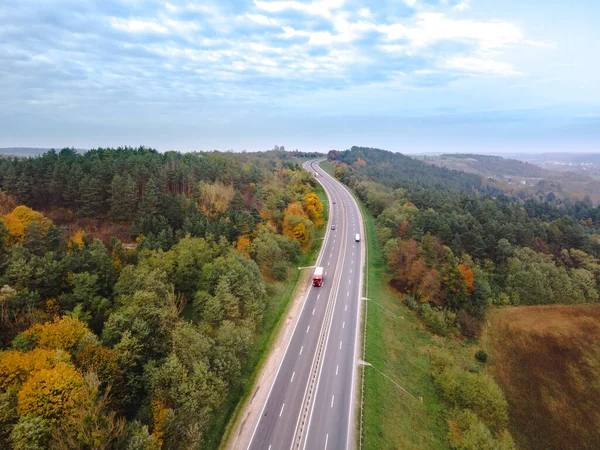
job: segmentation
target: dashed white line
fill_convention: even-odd
[[[310,324],[307,328],[306,333],[308,333],[310,328]]]
[[[347,295],[348,298],[350,294],[350,293],[348,290]]]
[[[303,350],[303,345],[300,350],[299,355],[301,355]]]
[[[285,403],[283,403],[279,416],[280,417],[281,417],[285,406]]]
[[[291,378],[290,383],[292,383],[295,375],[295,371],[294,371]]]
[[[313,308],[312,315],[314,315],[315,311],[316,308]]]
[[[330,264],[330,260],[327,264],[328,267]]]
[[[328,434],[326,434],[326,437],[324,450],[328,449],[327,448],[328,438]]]
[[[320,292],[317,297],[317,300],[319,300],[320,296]]]
[[[352,274],[353,270],[351,268],[350,273],[351,274]]]
[[[340,345],[339,348],[341,351],[342,345],[342,341],[340,341]]]
[[[343,321],[343,330],[345,327],[345,321]]]
[[[271,450],[272,445],[269,445],[268,450]]]
[[[347,303],[345,306],[345,311],[347,311]]]
[[[334,395],[332,395],[331,406],[331,408],[333,408],[334,402]]]
[[[336,368],[336,375],[338,375],[339,365],[337,365]]]

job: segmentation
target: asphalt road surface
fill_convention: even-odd
[[[362,283],[362,270],[364,255],[362,221],[358,205],[344,186],[326,173],[314,161],[303,164],[324,187],[329,200],[329,221],[323,246],[316,265],[325,267],[322,287],[310,287],[272,386],[267,387],[270,391],[248,445],[248,450],[329,449],[354,449],[356,394]],[[356,242],[355,235],[360,234],[360,242]]]

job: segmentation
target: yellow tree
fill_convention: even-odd
[[[55,317],[54,321],[43,324],[36,324],[24,332],[25,336],[37,341],[39,347],[50,349],[59,349],[73,352],[83,337],[91,333],[87,325],[78,319],[67,316]]]
[[[17,412],[21,417],[29,414],[47,419],[54,423],[58,422],[64,416],[72,413],[83,392],[83,379],[80,373],[71,365],[61,362],[54,367],[43,369],[36,372],[24,383],[18,394]]]
[[[304,210],[310,219],[316,226],[320,226],[323,222],[323,218],[322,214],[323,210],[323,206],[317,195],[314,193],[310,193],[305,196],[303,204]]]
[[[13,350],[0,353],[0,391],[3,391],[11,387],[18,386],[27,381],[32,374],[44,369],[51,369],[59,362],[69,361],[70,357],[66,352],[37,348],[28,352]]]
[[[42,214],[24,205],[19,205],[9,214],[8,214],[2,219],[9,233],[10,241],[9,239],[10,244],[23,243],[25,236],[25,232],[30,225],[34,224],[39,228],[41,236],[45,236],[45,235],[52,224],[52,222]]]

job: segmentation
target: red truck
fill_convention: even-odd
[[[316,267],[313,276],[313,286],[319,287],[322,285],[323,279],[323,274],[324,268],[322,267]]]

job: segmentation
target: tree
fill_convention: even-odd
[[[42,214],[26,206],[20,205],[15,208],[11,213],[3,217],[3,221],[9,235],[9,244],[13,244],[24,243],[26,231],[33,223],[37,228],[38,232],[41,237],[45,236],[52,224],[53,223]]]
[[[88,175],[81,179],[79,188],[80,196],[80,207],[78,213],[81,217],[96,218],[100,218],[104,212],[104,202],[102,186],[98,178]]]
[[[85,324],[78,319],[65,316],[60,318],[56,317],[53,322],[47,322],[44,324],[36,324],[23,334],[37,341],[39,347],[54,350],[63,350],[74,353],[83,338],[91,333]]]
[[[90,373],[83,378],[83,386],[75,397],[72,408],[60,420],[53,437],[53,446],[60,450],[80,449],[105,450],[111,449],[123,431],[125,423],[125,418],[117,418],[116,413],[110,409],[109,391],[107,390],[102,394],[99,388],[100,383],[94,373]]]
[[[44,450],[48,448],[52,440],[52,429],[49,421],[41,417],[31,415],[27,415],[20,418],[17,424],[14,426],[10,435],[10,442],[14,450]]]
[[[59,362],[53,368],[40,370],[34,373],[23,385],[18,394],[17,411],[21,417],[29,414],[47,419],[52,423],[56,423],[65,416],[73,413],[76,404],[82,394],[83,379],[73,366],[63,362]]]
[[[110,206],[109,217],[115,221],[130,221],[134,219],[135,214],[137,207],[137,187],[134,179],[128,174],[122,175],[115,174],[112,180],[110,188],[110,196],[108,201]]]
[[[323,221],[322,213],[323,211],[323,206],[318,197],[315,193],[309,193],[304,197],[303,207],[310,220],[317,226],[322,225]]]

